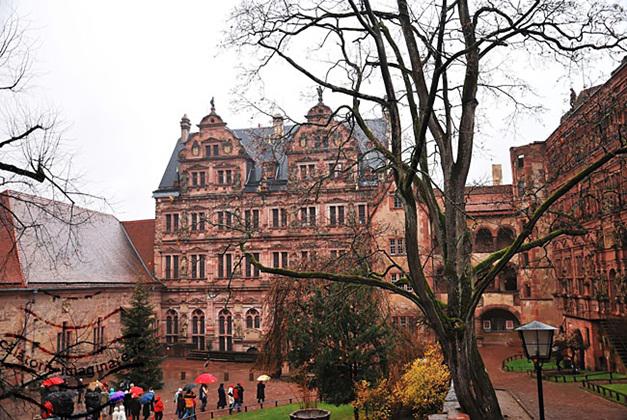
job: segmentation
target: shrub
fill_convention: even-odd
[[[400,403],[403,407],[411,408],[414,418],[422,418],[425,414],[434,413],[440,411],[449,388],[450,374],[447,367],[443,363],[443,357],[437,346],[430,346],[427,349],[423,358],[416,359],[405,372],[399,381],[395,384],[394,391],[394,396]]]
[[[413,418],[420,419],[429,414],[439,412],[441,408],[449,388],[450,374],[447,368],[443,363],[443,357],[439,350],[436,346],[429,346],[423,358],[418,358],[408,366],[400,379],[395,383],[388,379],[381,380],[375,386],[371,386],[367,381],[362,381],[356,384],[356,399],[353,403],[367,419],[377,419],[385,420],[395,418],[404,413],[410,413]]]

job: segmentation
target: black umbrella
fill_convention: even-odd
[[[57,391],[46,395],[45,400],[51,402],[53,406],[53,413],[58,416],[69,416],[73,414],[74,408],[74,401],[73,401],[75,394],[71,391]]]
[[[183,388],[183,390],[188,391],[192,390],[196,385],[196,384],[191,383],[186,385]]]

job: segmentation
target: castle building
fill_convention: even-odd
[[[91,224],[81,225],[77,250],[88,258],[68,258],[54,270],[42,263],[47,247],[34,247],[34,237],[23,233],[13,219],[38,214],[50,231],[61,231],[61,223],[41,209],[61,204],[36,198],[15,201],[14,192],[3,192],[0,216],[0,299],[4,302],[0,323],[3,331],[19,332],[25,318],[35,323],[24,331],[34,355],[45,341],[46,348],[62,350],[79,326],[99,344],[120,334],[118,310],[127,304],[135,283],[149,284],[163,342],[169,355],[206,355],[208,351],[234,355],[259,351],[273,309],[269,299],[273,277],[260,272],[246,252],[268,267],[304,269],[360,268],[361,259],[375,251],[384,257],[380,264],[396,264],[385,273],[389,281],[402,283],[401,272],[407,269],[402,206],[387,175],[385,159],[374,150],[363,130],[335,116],[320,99],[306,114],[304,123],[288,123],[276,115],[270,127],[231,130],[212,106],[210,113],[201,119],[195,132],[187,115],[180,120],[181,136],[173,142],[173,151],[158,188],[154,192],[155,220],[120,222],[112,216],[81,209]],[[588,369],[625,370],[627,363],[627,322],[625,303],[627,292],[626,158],[618,156],[569,191],[538,224],[530,238],[538,238],[562,227],[587,231],[585,235],[561,236],[548,245],[517,254],[485,293],[476,312],[475,331],[481,343],[517,343],[515,327],[535,319],[554,325],[578,342],[577,364]],[[509,149],[513,183],[503,186],[501,165],[493,165],[493,185],[467,186],[468,225],[473,235],[475,262],[510,244],[522,230],[532,210],[602,154],[625,143],[627,63],[623,62],[606,83],[574,95],[559,127],[545,140]],[[418,236],[432,288],[442,301],[447,301],[440,263],[431,243],[429,219],[419,211]],[[414,328],[419,317],[415,306],[401,296],[390,296],[393,323],[400,328]],[[385,118],[367,120],[367,128],[380,142],[387,143],[388,129]],[[49,239],[58,248],[69,244],[53,241],[64,237],[52,235]],[[61,214],[74,210],[60,207]]]
[[[257,352],[271,309],[268,305],[269,276],[261,273],[244,254],[245,249],[263,264],[275,267],[296,267],[326,260],[330,263],[341,261],[354,244],[355,232],[366,229],[379,196],[384,194],[378,171],[384,162],[368,145],[364,132],[346,123],[336,121],[320,96],[319,102],[308,111],[305,124],[287,126],[279,115],[274,118],[272,127],[231,130],[216,112],[212,102],[211,112],[200,121],[197,132],[190,132],[191,124],[185,115],[181,121],[181,132],[158,189],[153,194],[156,204],[154,263],[156,277],[164,283],[161,300],[163,334],[171,352],[187,349],[244,352]],[[383,119],[368,120],[369,129],[384,141],[386,126]]]

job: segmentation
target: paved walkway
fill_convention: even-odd
[[[627,420],[627,408],[582,389],[580,384],[570,383],[556,383],[543,381],[546,420],[578,419],[595,420]],[[521,352],[520,348],[501,346],[486,346],[480,349],[485,364],[495,388],[506,389],[517,399],[521,402],[534,418],[538,418],[537,393],[536,379],[522,373],[506,372],[501,369],[502,361],[507,357]]]
[[[244,405],[248,406],[248,411],[258,409],[256,398],[256,381],[249,381],[251,371],[254,379],[265,372],[254,370],[254,365],[250,363],[216,362],[210,362],[204,368],[204,362],[175,358],[168,358],[162,364],[165,387],[156,394],[161,395],[166,405],[164,418],[169,420],[176,410],[173,400],[176,389],[194,381],[197,376],[202,373],[210,373],[218,378],[218,383],[209,385],[209,396],[206,413],[201,413],[197,410],[199,420],[210,419],[210,410],[214,410],[214,416],[223,415],[228,415],[228,411],[216,412],[217,396],[217,390],[220,383],[224,383],[225,387],[239,383],[244,387]],[[281,405],[288,404],[290,397],[295,401],[300,398],[298,387],[294,384],[278,380],[271,380],[266,387],[266,407],[274,405],[276,400]],[[185,372],[185,379],[181,379],[181,372]],[[225,380],[225,373],[228,373],[229,379]],[[194,393],[199,394],[197,386]]]

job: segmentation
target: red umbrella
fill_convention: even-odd
[[[133,396],[137,396],[143,394],[144,392],[143,388],[142,388],[138,386],[132,386],[129,391]]]
[[[217,382],[218,379],[214,376],[208,373],[203,373],[196,378],[194,382],[198,384],[209,384]]]
[[[51,387],[51,386],[63,384],[65,382],[61,377],[55,376],[57,377],[52,377],[47,379],[42,382],[42,386],[47,387]]]

